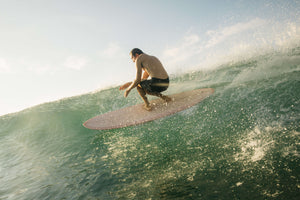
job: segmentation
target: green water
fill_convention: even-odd
[[[215,89],[215,93],[196,106],[184,111],[162,119],[136,126],[106,131],[89,130],[81,126],[83,122],[94,116],[142,102],[135,90],[127,99],[116,87],[108,89],[39,105],[20,112],[0,117],[0,199],[298,199],[300,195],[300,159],[299,155],[300,141],[300,114],[300,48],[286,53],[274,53],[231,64],[225,64],[214,69],[172,76],[171,80],[172,84],[166,95],[193,89],[210,87]]]

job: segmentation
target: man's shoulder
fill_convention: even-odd
[[[148,59],[148,55],[143,53],[142,55],[141,53],[137,59],[138,64],[139,63],[143,62]]]
[[[144,53],[140,55],[138,59],[142,60],[140,61],[145,61],[149,60],[158,59],[154,56],[150,55]]]
[[[144,53],[142,54],[140,54],[139,59],[144,59],[150,56]]]

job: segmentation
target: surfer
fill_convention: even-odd
[[[169,77],[166,71],[161,63],[158,58],[146,54],[141,50],[135,47],[130,53],[131,58],[134,63],[135,61],[136,71],[136,77],[134,81],[126,83],[119,88],[121,90],[127,89],[126,90],[123,97],[127,97],[131,90],[136,87],[139,94],[142,98],[145,104],[144,108],[149,111],[151,110],[150,104],[145,94],[153,95],[161,98],[167,102],[172,100],[168,97],[160,93],[168,89],[169,83]],[[150,75],[151,79],[147,79]]]

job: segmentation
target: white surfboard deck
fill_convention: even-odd
[[[152,109],[151,111],[148,111],[143,108],[144,104],[140,104],[105,113],[90,119],[82,125],[89,129],[100,130],[104,130],[120,128],[129,126],[136,125],[150,121],[168,116],[178,112],[189,108],[200,102],[209,96],[214,93],[214,89],[210,88],[206,88],[204,89],[199,89],[193,90],[171,95],[167,95],[173,100],[167,103],[160,98],[150,101]]]

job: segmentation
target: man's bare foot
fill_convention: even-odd
[[[153,108],[149,105],[151,104],[145,104],[143,108],[148,111],[151,111],[152,109]]]

